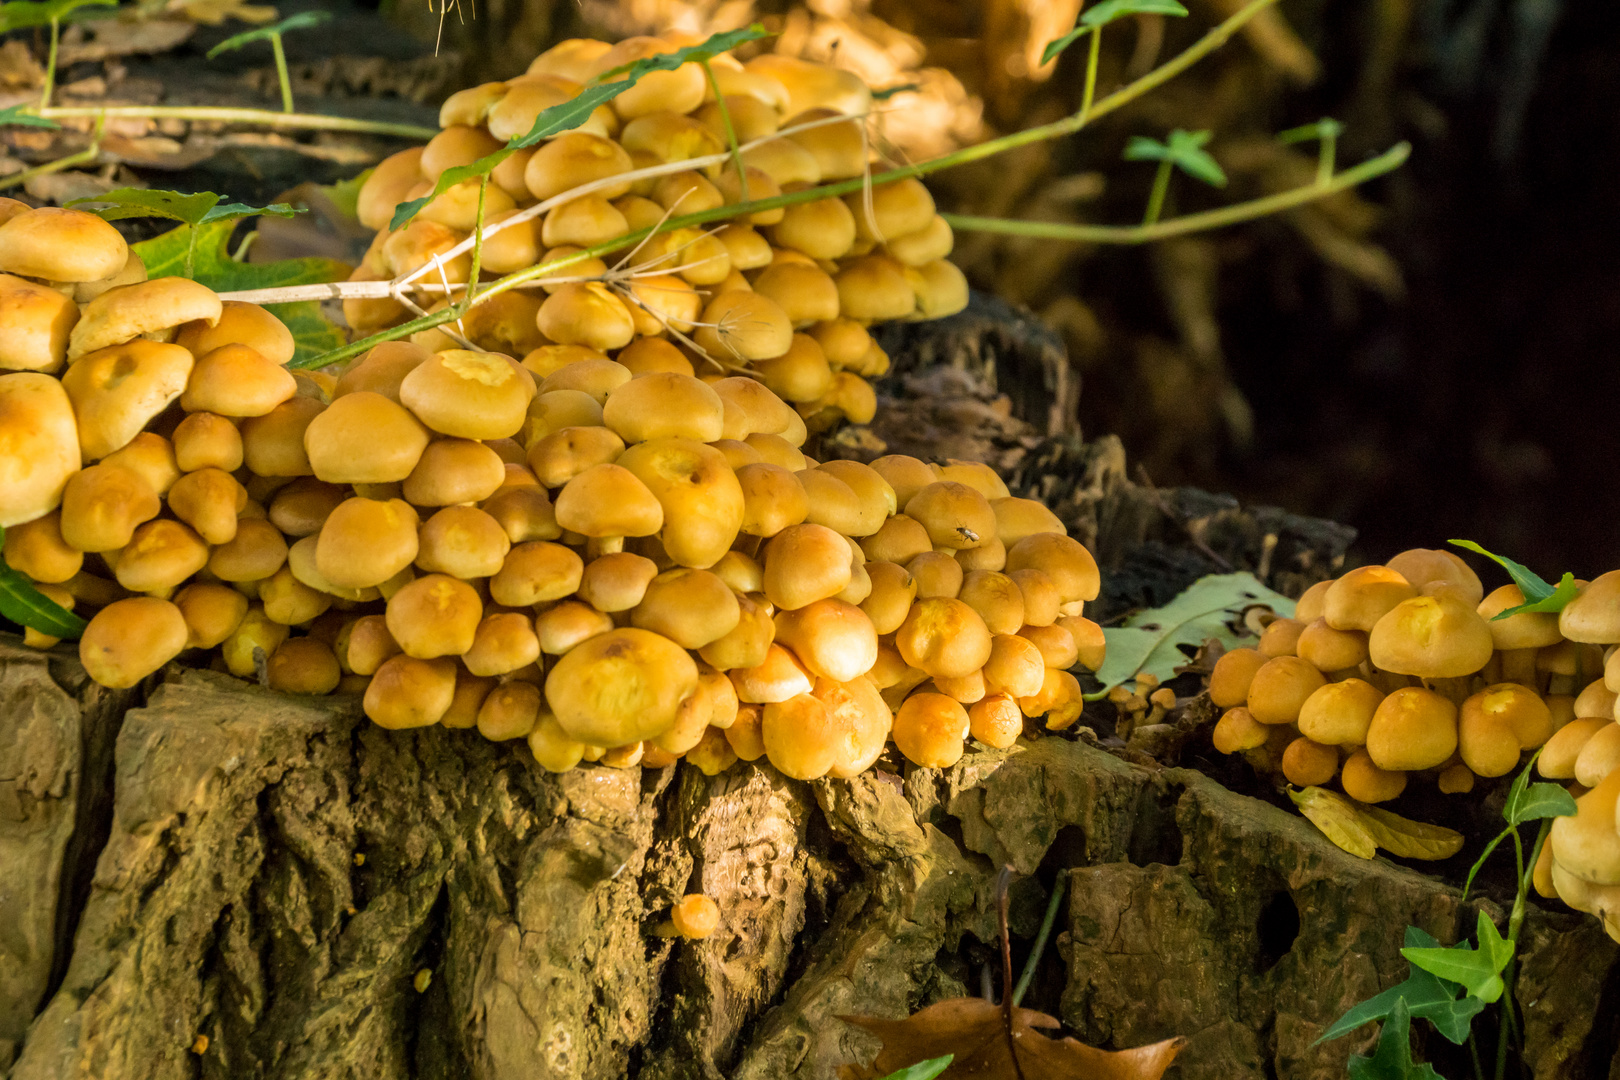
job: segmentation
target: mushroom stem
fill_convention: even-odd
[[[1421,681],[1426,688],[1448,699],[1455,705],[1459,705],[1469,697],[1472,676],[1426,678]]]
[[[616,554],[623,552],[624,536],[608,536],[606,537],[593,537],[588,539],[586,547],[586,557],[587,561],[593,560],[603,555]]]

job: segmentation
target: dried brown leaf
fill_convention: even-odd
[[[1013,1008],[1010,1034],[1004,1008],[979,998],[955,998],[932,1005],[903,1020],[844,1015],[841,1019],[880,1036],[884,1047],[869,1066],[846,1066],[841,1072],[842,1080],[872,1080],[918,1062],[950,1054],[955,1058],[939,1080],[1113,1080],[1159,1080],[1185,1042],[1179,1037],[1124,1051],[1113,1052],[1090,1047],[1070,1037],[1051,1038],[1037,1030],[1059,1028],[1056,1018],[1030,1009]]]

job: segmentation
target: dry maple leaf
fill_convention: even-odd
[[[959,1080],[970,1077],[980,1080],[1159,1080],[1185,1042],[1179,1037],[1117,1053],[1090,1047],[1071,1037],[1049,1038],[1036,1028],[1059,1028],[1059,1020],[1034,1010],[1018,1008],[1011,1009],[1010,1035],[1007,1009],[981,998],[966,997],[942,1001],[902,1020],[844,1015],[841,1019],[879,1035],[884,1047],[869,1067],[845,1066],[841,1071],[842,1080],[873,1080],[920,1061],[951,1054],[955,1059],[939,1080]]]

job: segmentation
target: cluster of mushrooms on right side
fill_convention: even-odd
[[[1214,729],[1214,747],[1303,788],[1338,782],[1345,794],[1363,803],[1381,803],[1399,796],[1416,776],[1451,794],[1467,794],[1479,777],[1502,777],[1517,769],[1525,753],[1539,751],[1535,769],[1546,779],[1565,782],[1577,801],[1577,816],[1557,819],[1534,872],[1535,889],[1600,917],[1610,935],[1620,937],[1620,570],[1580,584],[1580,594],[1560,612],[1518,612],[1500,620],[1494,617],[1525,602],[1518,585],[1506,584],[1486,595],[1479,578],[1462,559],[1448,551],[1412,548],[1379,565],[1363,566],[1311,587],[1299,598],[1294,616],[1269,622],[1256,647],[1228,650],[1215,664],[1208,683],[1211,701],[1224,711]]]

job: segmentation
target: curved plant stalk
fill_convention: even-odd
[[[37,177],[57,172],[80,165],[93,163],[98,157],[100,152],[105,121],[104,117],[98,116],[92,131],[90,144],[84,149],[56,160],[22,171],[0,179],[0,190],[17,186]]]
[[[133,118],[140,119],[177,119],[191,121],[250,124],[275,128],[341,131],[385,135],[414,140],[429,140],[440,133],[437,129],[408,124],[304,113],[294,113],[260,109],[210,106],[122,106],[76,107],[53,107],[37,110],[34,114],[51,119],[105,115],[109,119]]]

